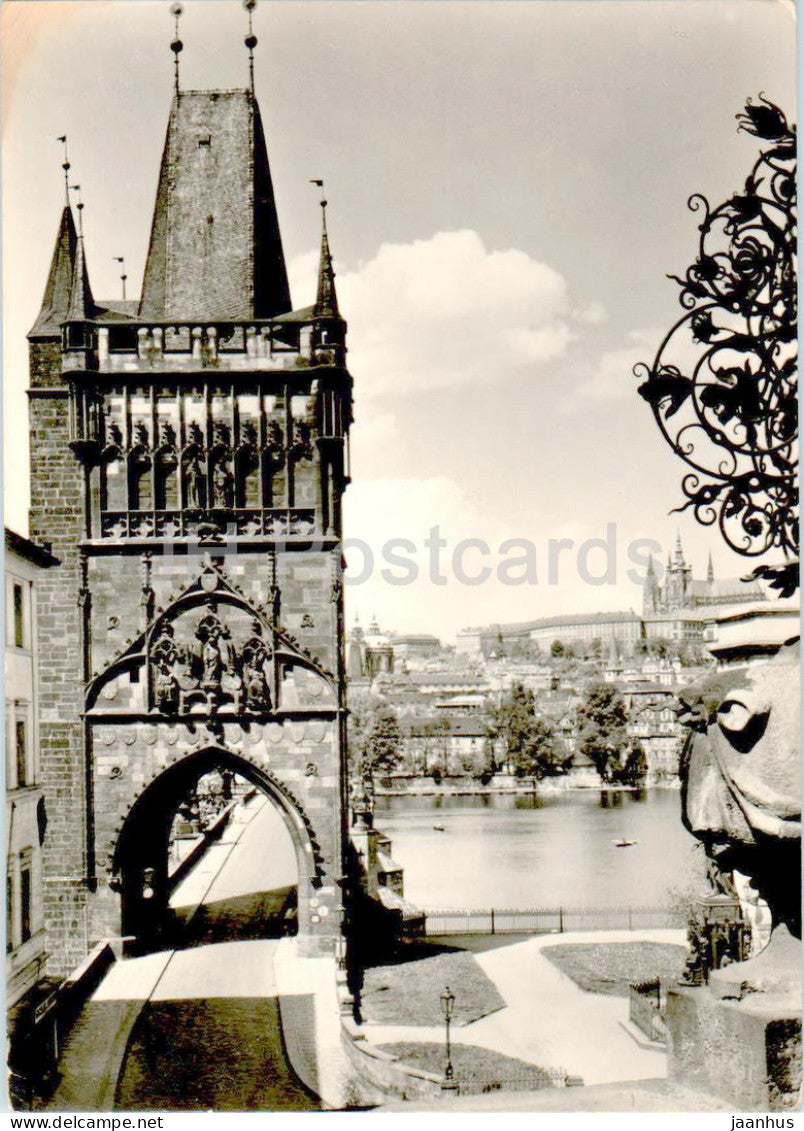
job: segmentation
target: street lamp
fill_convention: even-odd
[[[451,1060],[450,1026],[452,1017],[455,998],[447,985],[444,991],[440,996],[440,1000],[443,1014],[445,1021],[446,1043],[446,1065],[444,1075],[447,1081],[453,1080],[453,1066]]]

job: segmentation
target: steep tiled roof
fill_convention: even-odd
[[[67,320],[82,321],[94,318],[94,303],[89,281],[84,250],[84,240],[80,236],[77,242],[73,266],[69,308],[67,314]]]
[[[212,320],[266,318],[292,310],[265,141],[258,105],[248,90],[182,91],[174,97],[162,160],[139,316],[153,320],[185,319]]]
[[[30,332],[30,336],[51,336],[60,334],[60,325],[67,317],[69,311],[74,267],[78,240],[71,209],[65,206],[62,213],[47,281],[40,312],[34,325]]]

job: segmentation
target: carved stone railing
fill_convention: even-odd
[[[345,354],[342,331],[339,326],[323,325],[315,321],[260,321],[201,323],[183,321],[152,323],[128,322],[70,324],[71,338],[64,341],[63,370],[87,369],[114,373],[211,369],[226,371],[270,370],[325,365],[343,365]],[[75,335],[78,329],[83,330],[79,340]]]
[[[237,537],[281,536],[310,536],[315,528],[315,510],[307,508],[273,508],[269,509],[239,508],[229,511],[168,510],[108,511],[101,513],[100,537],[112,539],[136,538],[182,539],[204,541]]]

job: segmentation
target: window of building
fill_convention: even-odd
[[[28,784],[27,750],[27,727],[26,720],[22,719],[17,719],[15,723],[16,747],[16,758],[17,786],[21,787]]]
[[[14,888],[13,877],[10,870],[11,866],[9,861],[7,874],[6,907],[6,950],[9,954],[13,949],[14,945],[13,941],[14,907]]]
[[[31,939],[31,911],[32,877],[31,861],[29,857],[22,859],[20,871],[20,932],[21,944]]]
[[[16,647],[21,648],[25,647],[24,592],[22,584],[15,582],[13,586],[13,608],[14,642]]]

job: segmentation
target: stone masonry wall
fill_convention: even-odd
[[[43,848],[44,902],[50,973],[67,974],[86,954],[85,767],[80,713],[83,707],[82,675],[79,542],[82,534],[84,474],[69,445],[67,393],[55,388],[62,384],[59,343],[36,343],[31,346],[31,383],[34,388],[53,388],[51,395],[33,395],[30,399],[31,450],[31,486],[30,537],[35,541],[49,541],[60,564],[43,572],[38,588],[38,642],[41,782],[45,795],[47,831]]]

